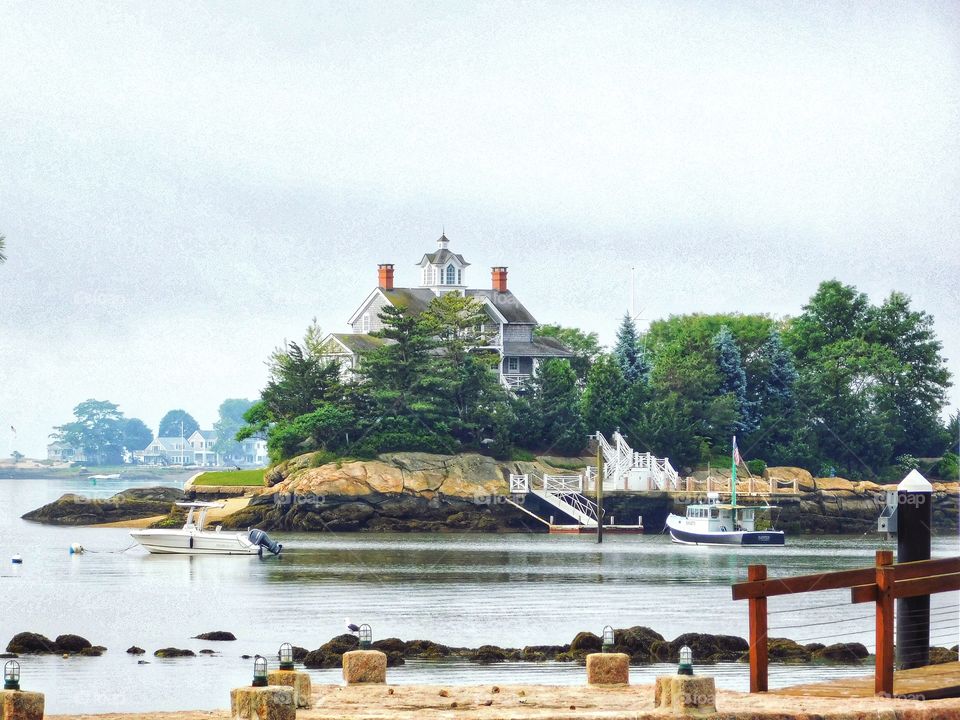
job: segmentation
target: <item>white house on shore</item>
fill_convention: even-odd
[[[218,437],[214,430],[196,430],[188,438],[174,437],[158,437],[143,450],[134,453],[135,462],[147,465],[195,465],[205,467],[220,467],[241,465],[259,467],[267,464],[269,460],[266,441],[258,438],[249,438],[239,443],[239,451],[225,455],[215,451],[214,446]]]
[[[394,264],[378,265],[378,284],[348,320],[352,332],[330,334],[324,338],[323,346],[326,356],[339,360],[346,371],[356,369],[364,352],[380,347],[387,341],[371,334],[384,328],[377,314],[388,305],[406,308],[415,314],[425,311],[435,297],[451,292],[475,298],[482,303],[488,318],[481,329],[489,338],[484,348],[499,353],[498,375],[502,384],[512,390],[520,390],[536,371],[539,363],[550,358],[568,358],[575,355],[554,338],[533,337],[538,324],[535,318],[508,288],[507,266],[492,267],[490,288],[469,288],[466,281],[466,270],[469,265],[462,255],[451,252],[448,237],[441,235],[436,252],[424,254],[417,265],[420,269],[420,283],[418,287],[395,287],[394,282]]]
[[[77,448],[67,443],[60,441],[55,441],[47,444],[47,459],[54,462],[86,462],[86,457],[83,448]]]

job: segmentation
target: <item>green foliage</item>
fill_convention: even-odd
[[[747,462],[746,465],[752,475],[761,476],[767,468],[767,463],[761,459],[755,459]]]
[[[613,355],[627,383],[645,382],[649,381],[650,366],[633,318],[627,313],[622,320],[617,332]]]
[[[603,352],[596,332],[585,333],[577,328],[569,328],[554,324],[545,324],[537,327],[534,332],[534,337],[544,337],[553,338],[575,353],[575,356],[568,361],[581,382],[585,381],[589,369],[594,361]]]
[[[108,401],[90,399],[78,404],[73,411],[75,420],[55,428],[53,438],[77,448],[82,448],[89,464],[97,465],[110,464],[119,464],[122,460],[122,453],[124,445],[124,418],[117,405]]]
[[[580,412],[579,393],[576,374],[568,362],[558,359],[551,359],[541,364],[539,370],[532,383],[527,401],[530,409],[527,419],[535,433],[532,439],[538,448],[544,452],[571,455],[579,453],[588,443],[587,430]]]
[[[511,455],[510,459],[517,462],[535,462],[536,458],[535,454],[527,450],[516,448],[514,448]]]
[[[628,382],[624,376],[619,359],[612,355],[601,355],[594,363],[588,373],[586,386],[580,400],[582,416],[589,433],[599,431],[608,437],[616,430],[624,426],[629,406]]]
[[[225,457],[232,455],[239,454],[242,448],[236,438],[237,434],[245,426],[245,414],[254,405],[253,401],[237,398],[223,400],[218,409],[218,419],[214,426],[217,437],[213,447],[214,451]]]
[[[161,420],[159,424],[158,437],[178,437],[189,438],[195,431],[199,429],[199,424],[187,411],[180,409],[174,409],[166,413]]]
[[[946,452],[937,464],[935,468],[936,476],[945,481],[950,482],[955,482],[960,480],[960,457],[957,453],[951,452]]]
[[[138,451],[146,449],[153,441],[154,437],[152,432],[140,418],[127,418],[122,421],[122,428],[123,444],[124,448],[130,452]]]

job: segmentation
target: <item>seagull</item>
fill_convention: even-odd
[[[346,629],[352,633],[357,633],[360,628],[359,626],[350,622],[349,618],[345,618]]]

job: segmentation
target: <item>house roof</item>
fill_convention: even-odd
[[[395,288],[391,290],[380,290],[390,303],[396,307],[405,308],[414,314],[418,314],[428,309],[429,305],[437,296],[433,291],[427,288]]]
[[[386,341],[382,338],[367,334],[338,333],[334,333],[330,335],[351,352],[356,353],[364,352],[378,348],[384,345]]]
[[[428,263],[437,265],[444,264],[454,259],[460,266],[465,268],[470,265],[465,260],[461,254],[454,253],[447,249],[443,248],[432,253],[426,253],[417,265],[421,267]]]
[[[198,429],[192,434],[188,440],[193,437],[193,434],[200,434],[203,439],[208,440],[217,440],[218,438],[217,434],[215,430],[206,430]]]
[[[467,289],[465,295],[472,297],[486,297],[493,305],[506,319],[509,323],[524,324],[536,324],[537,322],[532,315],[510,291],[501,292],[491,289]]]
[[[503,349],[504,356],[533,357],[552,357],[561,358],[572,357],[576,354],[569,350],[554,338],[543,337],[534,338],[532,342],[505,342]]]

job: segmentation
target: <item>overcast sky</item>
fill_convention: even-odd
[[[164,411],[182,406],[209,428],[224,397],[256,397],[265,380],[264,358],[286,338],[297,338],[314,315],[325,330],[338,332],[375,283],[377,262],[396,263],[398,285],[417,285],[414,265],[445,228],[453,249],[472,262],[467,281],[488,288],[490,265],[509,265],[511,287],[539,320],[596,330],[607,344],[629,302],[630,266],[637,266],[639,310],[647,321],[674,313],[732,311],[795,315],[820,281],[836,277],[880,300],[896,288],[934,316],[954,373],[960,353],[957,280],[960,272],[960,4],[953,2],[669,2],[351,3],[0,2],[0,234],[6,234],[8,262],[0,268],[0,452],[44,456],[48,434],[85,398],[109,399],[155,429]]]

